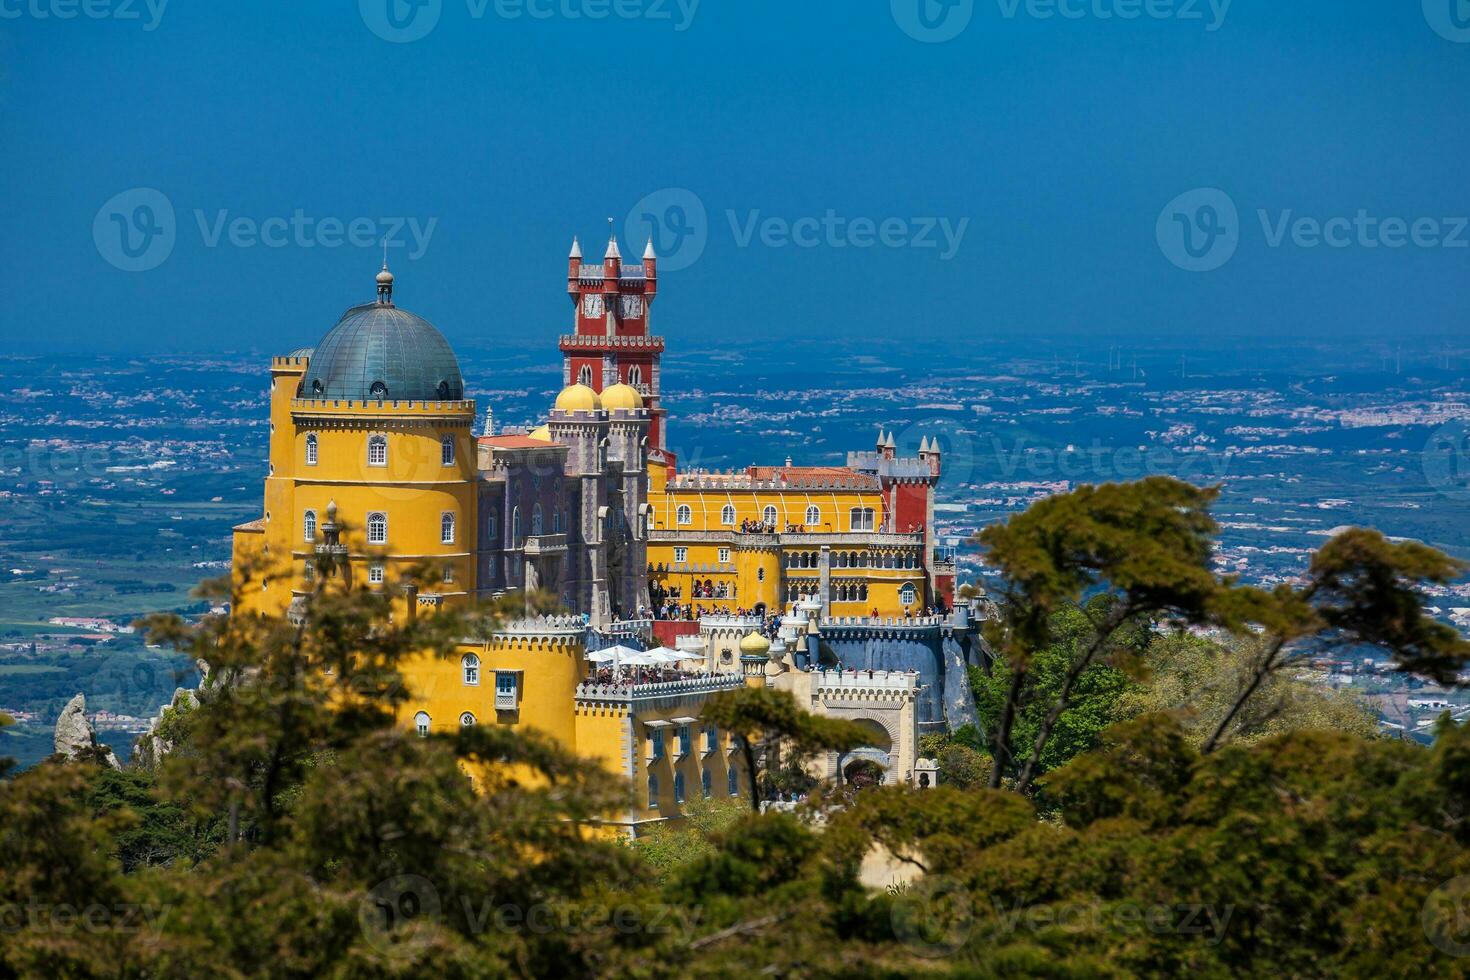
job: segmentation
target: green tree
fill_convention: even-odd
[[[1055,718],[1035,768],[1040,775],[1097,746],[1103,730],[1127,716],[1121,701],[1137,684],[1134,677],[1142,677],[1143,654],[1152,635],[1147,623],[1134,620],[1120,627],[1090,665],[1072,677],[1072,669],[1094,642],[1093,623],[1107,619],[1106,598],[1099,598],[1088,607],[1064,606],[1052,614],[1048,629],[1053,642],[1035,653],[1025,671],[1011,730],[1010,757],[1022,757],[1036,743],[1048,716],[1071,678],[1067,705]],[[988,673],[973,667],[970,674],[982,729],[996,732],[1015,678],[1010,662],[999,658]]]
[[[634,853],[652,869],[660,881],[666,881],[679,869],[691,862],[714,853],[718,837],[732,828],[747,812],[739,801],[700,796],[689,800],[683,807],[683,819],[675,822],[660,822],[632,842]]]
[[[1118,710],[1123,718],[1150,712],[1177,712],[1190,738],[1199,746],[1214,732],[1253,677],[1262,652],[1260,639],[1252,636],[1213,638],[1189,634],[1172,634],[1155,637],[1145,658],[1149,674],[1147,682],[1130,688],[1123,696]],[[1351,690],[1335,689],[1276,670],[1264,678],[1238,710],[1227,734],[1232,742],[1249,741],[1291,730],[1337,730],[1373,738],[1378,731],[1377,715],[1367,702]]]
[[[1009,674],[991,734],[996,765],[990,785],[1013,773],[1017,789],[1026,792],[1044,768],[1048,744],[1077,695],[1082,676],[1096,664],[1135,656],[1119,638],[1142,624],[1165,620],[1176,627],[1202,624],[1261,637],[1261,649],[1244,686],[1201,747],[1208,753],[1223,743],[1238,715],[1266,678],[1302,657],[1346,646],[1378,647],[1406,672],[1450,683],[1470,656],[1470,641],[1425,613],[1427,587],[1446,584],[1463,571],[1462,564],[1425,545],[1390,542],[1377,532],[1354,528],[1333,538],[1314,556],[1304,583],[1267,590],[1241,585],[1212,571],[1213,538],[1219,529],[1207,511],[1218,493],[1164,477],[1151,477],[1134,483],[1083,487],[1041,501],[1002,524],[984,529],[977,537],[1003,581],[1001,617],[987,625],[987,639]],[[1077,647],[1058,684],[1037,687],[1030,682],[1045,652],[1058,642],[1056,612],[1072,605],[1089,617],[1088,639]],[[1014,734],[1029,702],[1043,702],[1034,737],[1018,750]]]

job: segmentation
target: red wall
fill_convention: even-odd
[[[899,484],[890,491],[890,498],[894,503],[894,518],[892,530],[896,533],[910,533],[915,530],[922,530],[927,520],[929,487],[924,484]]]

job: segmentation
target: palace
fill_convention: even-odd
[[[641,802],[613,821],[632,828],[673,815],[690,792],[721,796],[747,792],[725,736],[698,720],[704,699],[736,685],[769,683],[791,689],[813,709],[867,719],[876,734],[870,754],[899,779],[914,779],[916,733],[974,720],[965,669],[975,645],[963,608],[950,619],[955,567],[934,545],[932,496],[942,468],[939,442],[923,438],[914,457],[900,456],[893,436],[880,433],[874,451],[850,453],[845,466],[751,466],[731,472],[681,472],[669,448],[660,365],[665,340],[649,331],[659,276],[651,243],[640,265],[624,265],[614,237],[600,265],[585,264],[574,239],[566,278],[574,329],[560,338],[565,383],[542,424],[528,431],[475,431],[477,416],[451,345],[433,325],[394,303],[394,277],[385,263],[376,280],[376,300],[349,308],[316,344],[271,360],[269,461],[262,517],[234,529],[234,614],[301,618],[311,592],[326,586],[380,590],[392,596],[395,616],[507,594],[550,592],[566,614],[514,621],[485,643],[467,643],[458,664],[422,659],[404,669],[414,697],[402,721],[422,732],[473,723],[535,728],[604,763],[646,790]],[[595,666],[599,649],[645,650],[656,642],[677,648],[677,659],[631,671]]]

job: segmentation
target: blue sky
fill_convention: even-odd
[[[427,0],[422,10],[391,0],[170,0],[86,0],[0,0],[0,122],[7,179],[0,198],[3,350],[281,350],[315,341],[348,305],[371,298],[380,233],[395,231],[399,302],[436,322],[457,345],[548,343],[569,321],[562,263],[574,232],[595,261],[612,215],[622,236],[652,213],[671,255],[654,321],[677,344],[835,335],[892,340],[922,334],[953,338],[955,351],[995,338],[1216,341],[1223,336],[1295,341],[1462,337],[1470,293],[1470,135],[1463,98],[1470,89],[1470,0],[1234,0],[786,0]]]

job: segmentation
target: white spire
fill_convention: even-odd
[[[569,258],[576,259],[582,259],[582,253],[579,242],[576,236],[574,237]]]
[[[892,433],[890,432],[887,437],[885,444],[885,448],[890,449],[896,449],[896,442]]]
[[[919,449],[920,455],[929,453],[929,443],[927,435],[926,436],[921,437],[921,443]]]
[[[645,260],[655,260],[656,257],[652,243],[651,236],[648,240],[645,250],[642,257]]]
[[[616,238],[614,226],[614,219],[610,218],[608,219],[610,235],[607,250],[605,254],[605,259],[620,259],[621,257]]]

